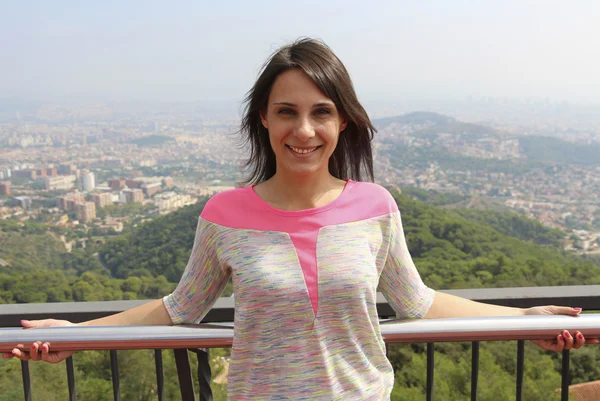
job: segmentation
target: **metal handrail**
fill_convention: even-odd
[[[104,326],[98,327],[76,326],[36,329],[4,328],[0,329],[0,352],[9,352],[19,344],[30,344],[35,341],[49,341],[53,350],[107,350],[130,349],[187,348],[214,348],[231,347],[233,339],[233,324],[200,324],[195,325],[161,326]],[[554,339],[562,330],[581,331],[587,338],[600,337],[600,314],[586,314],[578,317],[564,316],[552,316],[484,317],[402,321],[389,320],[381,321],[380,329],[386,343],[482,341],[548,339]]]

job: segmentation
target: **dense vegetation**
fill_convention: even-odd
[[[548,285],[588,284],[600,283],[600,269],[578,257],[556,250],[561,234],[516,215],[460,209],[448,209],[426,204],[411,197],[393,193],[400,207],[410,250],[425,282],[435,289]],[[51,236],[36,231],[36,225],[26,235],[8,229],[2,235],[18,235],[29,256],[38,262],[28,263],[12,249],[9,269],[0,274],[0,302],[35,302],[132,298],[155,298],[170,292],[183,271],[191,250],[197,218],[203,206],[202,202],[137,227],[110,240],[99,249],[76,250],[69,254],[60,249],[56,258],[43,259],[49,255],[43,248],[25,244],[40,244],[45,241],[59,249],[60,242],[50,242]],[[481,349],[480,401],[501,401],[514,399],[515,343],[487,343]],[[436,344],[436,400],[467,400],[469,392],[470,354],[469,344]],[[421,344],[389,346],[389,354],[396,371],[396,384],[393,400],[424,400],[426,354]],[[527,350],[525,400],[544,401],[552,398],[560,384],[558,356],[542,352],[530,345]],[[84,352],[75,356],[78,398],[93,401],[111,399],[108,353]],[[128,351],[121,353],[123,399],[150,400],[155,398],[154,370],[150,351]],[[63,366],[33,364],[34,399],[53,400],[66,399],[66,379]],[[600,354],[594,346],[573,353],[574,382],[594,380],[600,377]],[[17,361],[1,361],[0,368],[0,401],[20,398],[20,367]],[[165,351],[166,367],[167,399],[179,399],[172,355]],[[413,191],[412,196],[440,204],[451,203],[452,199]],[[16,246],[15,238],[0,243],[1,255]],[[214,385],[215,400],[224,400],[223,385]],[[228,350],[216,350],[214,354],[227,355]],[[215,367],[215,374],[222,373],[222,367]]]

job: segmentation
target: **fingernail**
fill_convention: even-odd
[[[573,311],[580,312],[582,311],[582,308],[578,307],[577,308],[573,308],[572,307]]]
[[[564,336],[560,335],[558,337],[560,341],[563,341],[563,337]]]
[[[564,336],[566,337],[564,338],[570,339],[568,338],[572,338],[571,337],[569,332],[565,332]]]
[[[580,332],[577,336],[577,337],[579,340],[583,340],[584,338],[582,334]]]

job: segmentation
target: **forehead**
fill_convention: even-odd
[[[320,89],[308,75],[298,68],[294,68],[281,73],[275,80],[272,87],[269,98],[269,103],[286,101],[287,102],[300,103],[304,101],[315,103],[331,101]]]

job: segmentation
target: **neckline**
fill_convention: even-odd
[[[315,208],[296,210],[287,210],[276,208],[268,203],[255,192],[254,187],[258,184],[253,184],[247,187],[247,191],[252,199],[263,208],[270,212],[283,216],[296,217],[301,216],[312,215],[324,212],[333,208],[344,198],[345,198],[352,188],[354,183],[351,179],[345,179],[346,183],[341,193],[332,201],[327,204]]]

